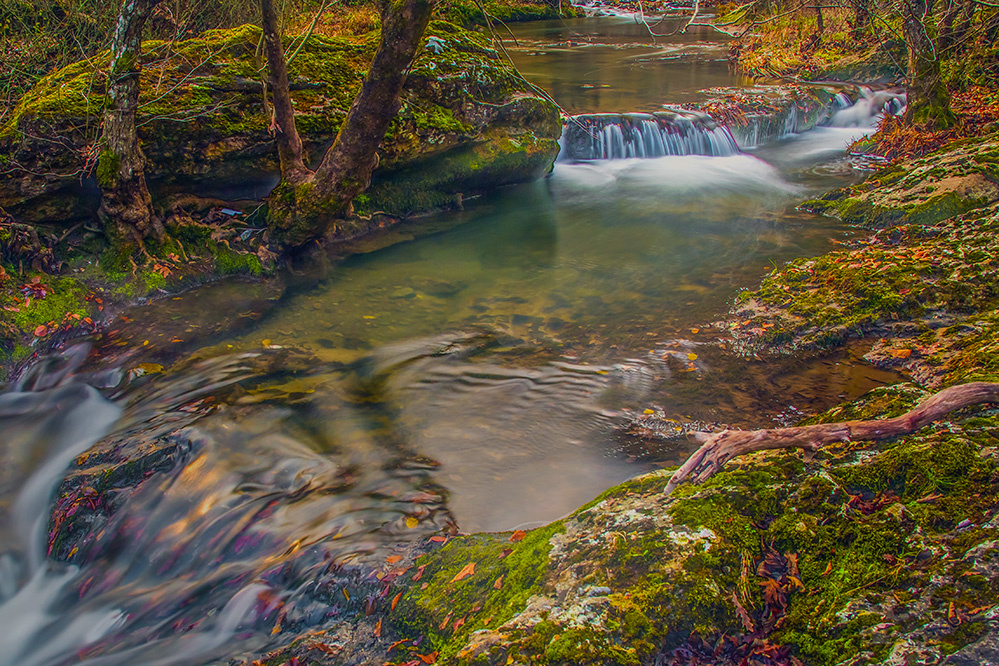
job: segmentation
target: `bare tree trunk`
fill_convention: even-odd
[[[815,40],[816,44],[821,43],[825,31],[824,24],[823,8],[820,2],[814,6],[816,12],[817,28]]]
[[[999,383],[976,382],[955,386],[936,393],[905,414],[890,419],[847,422],[755,431],[726,430],[719,433],[694,433],[704,443],[673,475],[665,490],[666,495],[683,482],[702,483],[719,471],[725,463],[735,457],[754,451],[797,448],[812,452],[834,443],[856,441],[880,441],[914,433],[930,423],[958,409],[973,405],[999,402]]]
[[[408,70],[414,61],[424,32],[430,20],[433,0],[380,0],[382,25],[380,43],[364,81],[333,144],[314,173],[307,173],[296,181],[285,178],[269,198],[268,222],[275,237],[284,247],[296,247],[328,234],[335,219],[349,209],[352,199],[369,185],[372,173],[378,162],[377,149],[390,123],[399,110],[401,92]],[[275,109],[281,96],[287,96],[287,76],[282,83],[273,81]],[[268,40],[268,62],[278,57]],[[295,126],[291,123],[276,116],[282,128]],[[287,113],[294,114],[289,102]]]
[[[152,10],[162,0],[124,0],[112,44],[112,59],[97,175],[102,194],[100,214],[125,243],[141,244],[147,236],[162,237],[163,227],[153,211],[151,199],[144,176],[144,157],[139,144],[135,120],[139,97],[139,79],[141,68],[141,38],[144,25]]]
[[[430,20],[431,4],[430,0],[407,0],[403,3],[381,0],[382,23],[380,44],[361,89],[355,98],[334,144],[326,154],[316,171],[314,197],[344,206],[369,185],[372,172],[378,163],[376,150],[400,106],[400,96],[409,68],[414,60],[423,34]]]
[[[867,30],[870,23],[870,0],[850,0],[850,4],[853,10],[853,18],[852,35],[855,40],[861,39]]]
[[[282,178],[291,185],[297,185],[310,177],[311,173],[304,163],[303,158],[302,144],[297,130],[290,93],[286,62],[278,19],[272,0],[260,0],[263,36],[268,64],[270,86],[273,96],[273,117],[270,128],[275,133],[280,163]]]
[[[954,124],[955,118],[950,106],[950,97],[940,73],[940,56],[928,30],[927,23],[932,14],[933,0],[902,0],[903,28],[908,50],[907,97],[906,119],[912,123],[928,125],[931,129],[944,129]]]

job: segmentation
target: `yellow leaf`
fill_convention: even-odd
[[[412,516],[408,516],[405,522],[407,527],[411,529],[416,528],[419,524],[419,520]]]
[[[365,315],[367,316],[363,316],[363,319],[372,320],[370,319],[374,319],[377,317],[370,315]]]
[[[912,353],[911,349],[902,348],[904,349],[895,349],[890,352],[893,357],[901,359],[906,359],[910,357]]]
[[[643,414],[650,415],[655,413],[653,409],[645,409],[643,412]]]
[[[688,360],[692,361],[697,359],[698,357],[696,353],[688,353],[687,356]]]
[[[690,329],[692,334],[696,334],[699,332],[699,328],[694,328]]]
[[[268,347],[270,346],[272,341],[269,339],[263,339],[262,341],[262,345],[266,347]]]

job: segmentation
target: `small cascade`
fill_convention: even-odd
[[[691,155],[720,156],[736,154],[739,149],[728,128],[713,121],[707,115],[689,111],[674,110],[654,113],[596,114],[585,114],[571,117],[565,127],[561,141],[560,161],[638,158]]]
[[[906,104],[906,98],[904,94],[887,91],[873,91],[863,86],[860,90],[860,96],[854,104],[836,110],[829,123],[832,127],[865,127],[871,124],[877,116],[883,113],[897,115],[903,112]]]

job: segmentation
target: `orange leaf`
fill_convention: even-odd
[[[390,604],[390,610],[394,610],[396,606],[403,594],[403,592],[399,592],[398,594],[394,596]]]
[[[400,646],[401,645],[410,641],[411,640],[407,638],[403,638],[405,639],[398,640],[393,643],[389,646],[388,651],[390,651]]]
[[[45,336],[48,332],[47,327],[43,324],[37,326],[34,330],[34,335],[37,337],[41,337]]]
[[[419,581],[422,578],[426,565],[422,565],[418,567],[418,568],[412,579],[413,582]]]
[[[465,617],[461,618],[455,622],[453,628],[453,632],[456,632],[461,626],[465,624]]]
[[[450,582],[453,583],[462,580],[471,576],[475,573],[475,562],[471,562],[466,565],[452,578]]]
[[[453,611],[448,613],[444,619],[439,625],[439,630],[443,631],[449,624],[451,619],[453,615]]]
[[[402,560],[402,556],[398,555],[391,555],[386,558],[386,562],[389,564],[394,564]]]
[[[427,664],[432,664],[436,662],[438,654],[439,653],[435,651],[426,655],[416,655],[420,660]]]
[[[900,349],[895,349],[890,352],[891,356],[901,359],[906,359],[910,357],[912,353],[912,349],[902,348]]]
[[[494,588],[498,590],[502,588],[503,581],[504,579],[504,575],[501,575],[495,582],[493,586]]]
[[[381,637],[382,625],[382,619],[379,619],[376,624],[374,631],[374,635],[377,637]]]
[[[447,537],[441,536],[434,536],[429,538],[431,542],[439,543],[443,543],[447,541]]]
[[[523,540],[526,535],[526,532],[522,530],[517,530],[512,533],[509,539],[510,542],[519,542]]]
[[[832,571],[832,564],[830,561],[827,566],[823,573],[820,575],[824,576],[829,575]]]

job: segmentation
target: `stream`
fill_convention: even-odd
[[[562,516],[626,478],[681,461],[691,446],[684,438],[644,443],[620,434],[629,414],[657,408],[680,424],[755,427],[788,422],[897,379],[849,355],[767,362],[734,356],[711,325],[729,309],[737,293],[786,260],[827,252],[854,233],[837,222],[796,211],[796,202],[860,179],[844,152],[848,142],[874,128],[870,110],[860,105],[840,111],[840,121],[754,148],[736,146],[727,130],[668,151],[652,115],[634,116],[652,139],[597,160],[560,157],[550,177],[468,201],[463,210],[417,221],[437,233],[406,236],[339,261],[326,274],[300,276],[280,299],[263,284],[217,283],[125,313],[114,332],[41,360],[0,393],[0,534],[0,666],[226,663],[253,659],[307,631],[359,613],[391,570],[384,564],[441,531],[493,531],[535,527]],[[721,36],[704,28],[652,42],[644,25],[622,16],[515,24],[507,45],[519,69],[574,114],[663,112],[663,104],[699,101],[709,87],[749,85],[730,70]]]

